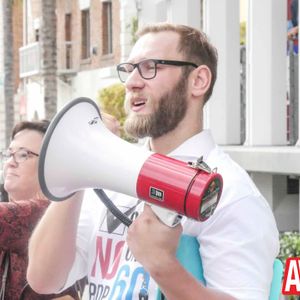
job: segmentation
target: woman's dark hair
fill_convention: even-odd
[[[46,120],[42,120],[38,121],[22,121],[16,124],[12,132],[11,139],[14,139],[15,135],[19,132],[26,129],[33,130],[40,132],[43,136],[45,134],[50,123],[50,121]]]

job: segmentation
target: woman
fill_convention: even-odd
[[[62,294],[58,295],[39,295],[32,291],[26,281],[26,270],[28,261],[27,252],[28,240],[35,226],[48,206],[49,202],[43,195],[40,189],[38,178],[38,159],[43,137],[50,122],[45,121],[32,122],[26,121],[18,123],[14,128],[12,133],[11,142],[7,150],[1,152],[1,156],[3,164],[4,188],[8,195],[8,202],[0,202],[0,260],[1,264],[0,271],[0,280],[2,280],[1,295],[0,299],[18,300],[21,299],[79,299],[75,287],[70,288]]]

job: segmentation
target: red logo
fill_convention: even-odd
[[[286,263],[283,282],[282,290],[282,294],[287,295],[300,295],[300,257],[293,257],[291,258],[287,258]]]

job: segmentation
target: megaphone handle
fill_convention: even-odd
[[[178,213],[169,210],[165,208],[154,205],[151,205],[151,207],[154,212],[159,219],[161,221],[166,225],[170,227],[174,227],[178,224],[179,224],[182,218],[182,216],[177,214]]]

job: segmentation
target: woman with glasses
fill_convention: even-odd
[[[75,287],[73,286],[66,291],[63,295],[38,295],[30,288],[26,281],[27,255],[28,240],[33,229],[49,204],[41,192],[38,179],[38,159],[43,137],[47,129],[49,122],[45,120],[34,122],[25,121],[19,123],[14,127],[11,138],[11,142],[7,150],[2,151],[0,155],[3,163],[3,185],[5,190],[8,195],[8,202],[0,202],[0,274],[1,286],[0,299],[14,300],[21,299],[78,299]]]

